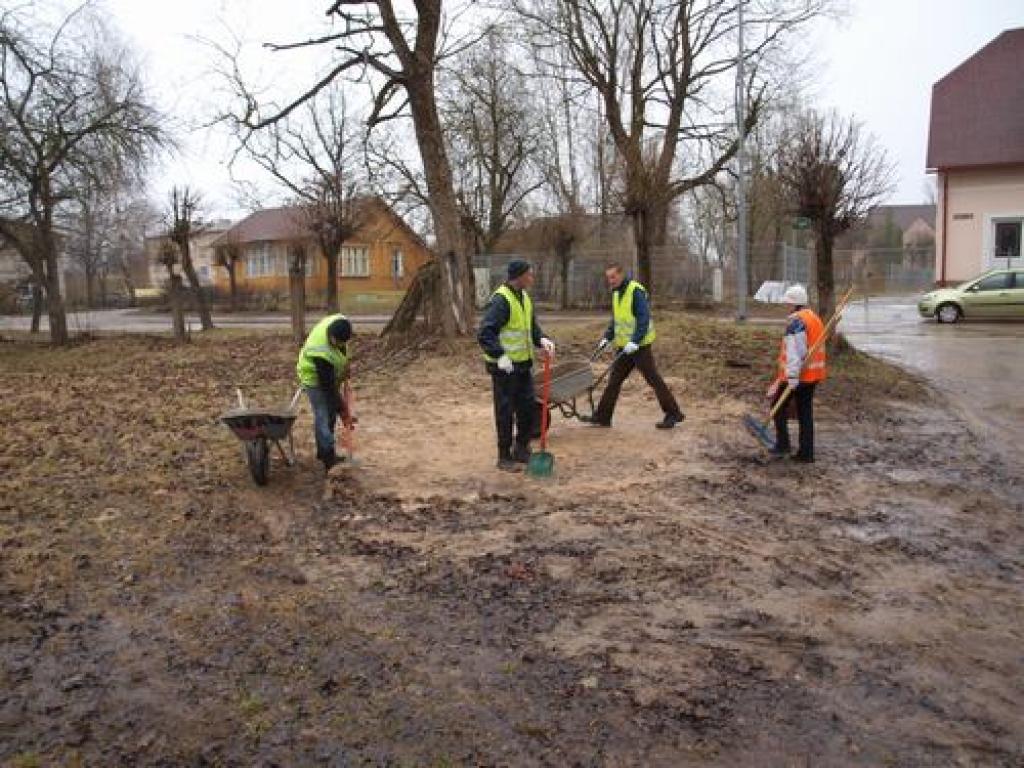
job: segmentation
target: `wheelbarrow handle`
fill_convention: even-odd
[[[625,356],[624,350],[620,350],[615,356],[605,369],[594,382],[591,389],[596,389],[599,384],[605,379],[619,359]]]

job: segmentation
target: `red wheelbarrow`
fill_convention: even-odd
[[[278,409],[250,409],[240,390],[236,390],[239,407],[221,414],[219,420],[230,428],[234,434],[244,445],[244,454],[253,480],[259,485],[266,485],[269,478],[270,456],[270,444],[276,446],[281,457],[289,467],[295,466],[296,460],[291,430],[298,415],[297,403],[301,392],[299,388],[288,407]],[[283,448],[282,441],[287,439],[288,451]]]

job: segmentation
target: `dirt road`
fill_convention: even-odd
[[[468,347],[388,361],[369,339],[358,387],[360,471],[323,481],[312,455],[308,412],[299,417],[300,463],[291,471],[275,463],[266,489],[250,485],[236,443],[214,419],[241,383],[257,401],[286,401],[292,351],[281,338],[198,342],[185,350],[152,338],[93,344],[63,354],[0,343],[0,415],[8,429],[0,453],[0,539],[3,572],[0,678],[0,758],[13,765],[380,765],[384,766],[1019,765],[1024,761],[1024,609],[1024,487],[946,410],[928,405],[915,383],[858,357],[839,364],[819,404],[819,464],[763,463],[737,417],[758,404],[754,374],[770,366],[769,336],[745,328],[727,332],[683,319],[663,323],[660,361],[688,416],[669,434],[652,429],[658,410],[648,389],[630,380],[612,430],[597,430],[557,417],[550,441],[558,475],[545,482],[495,472],[488,382]],[[590,328],[562,344],[566,356],[582,353]]]

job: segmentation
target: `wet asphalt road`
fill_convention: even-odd
[[[920,375],[946,396],[968,425],[1008,462],[1024,469],[1024,322],[961,322],[955,325],[943,325],[918,316],[915,297],[862,299],[848,307],[839,328],[855,347]]]
[[[839,328],[855,347],[920,375],[944,395],[974,431],[982,435],[1008,461],[1024,469],[1024,322],[984,323],[965,321],[955,325],[941,325],[918,316],[914,297],[872,298],[855,302],[848,307]],[[121,309],[68,314],[69,330],[168,333],[170,324],[169,316]],[[283,315],[215,315],[217,327],[273,328],[287,326],[288,318]],[[353,316],[355,329],[366,332],[379,331],[387,321],[388,315]],[[28,329],[29,317],[24,316],[0,316],[0,329]],[[544,321],[554,324],[567,320],[577,322],[584,316],[547,314]],[[198,317],[188,318],[192,329],[199,329]]]

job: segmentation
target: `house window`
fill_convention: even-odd
[[[994,228],[994,256],[997,263],[1004,260],[1008,263],[1012,260],[1021,259],[1022,220],[995,221]]]
[[[246,261],[246,273],[247,277],[263,277],[273,275],[277,273],[275,261],[275,254],[273,244],[268,242],[264,242],[259,244],[247,254]]]
[[[401,250],[395,247],[392,252],[391,268],[392,276],[395,280],[399,280],[404,277],[404,256]]]
[[[341,249],[341,277],[370,277],[369,252],[368,246],[346,246]]]

